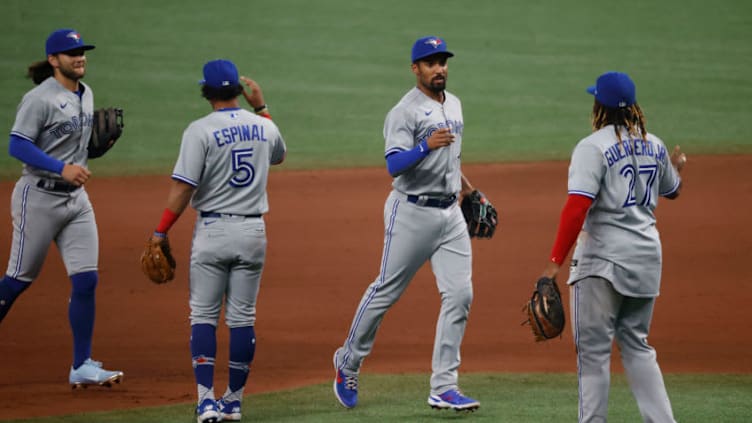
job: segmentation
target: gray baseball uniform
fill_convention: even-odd
[[[357,375],[364,359],[371,351],[376,333],[386,312],[400,297],[417,271],[429,259],[441,297],[441,307],[436,329],[432,363],[431,394],[439,394],[451,389],[457,389],[458,370],[460,363],[460,349],[472,299],[472,251],[466,223],[456,199],[461,187],[460,155],[464,125],[461,104],[458,98],[445,91],[445,103],[440,103],[428,97],[417,88],[412,88],[387,115],[384,126],[385,154],[412,149],[438,129],[449,128],[455,137],[454,144],[434,150],[414,167],[394,178],[393,189],[387,198],[384,208],[384,245],[380,273],[366,290],[357,309],[346,341],[335,357],[338,368],[347,375]]]
[[[229,327],[252,326],[255,321],[256,300],[266,252],[266,232],[262,215],[268,211],[266,187],[270,164],[278,164],[284,159],[286,148],[283,138],[274,122],[245,110],[233,108],[216,111],[191,123],[184,132],[179,156],[172,177],[196,188],[190,204],[198,211],[191,252],[190,277],[191,324],[206,323],[216,325],[225,293],[227,294],[226,322]]]
[[[573,256],[570,271],[572,325],[577,349],[580,404],[579,416],[581,422],[606,421],[612,340],[615,336],[630,385],[645,421],[673,422],[672,411],[654,350],[647,342],[655,299],[659,292],[661,268],[661,245],[654,212],[659,196],[671,196],[680,186],[680,177],[672,165],[665,144],[657,137],[649,133],[646,140],[632,139],[622,130],[622,141],[616,139],[613,126],[609,124],[580,141],[574,149],[569,170],[568,190],[570,194],[584,195],[594,200],[589,210]]]
[[[94,213],[87,194],[83,187],[77,188],[64,182],[59,175],[24,164],[22,175],[16,184],[12,195],[11,212],[13,219],[13,238],[6,275],[22,281],[33,281],[39,274],[51,242],[55,240],[69,275],[96,270],[98,261],[98,237]],[[81,97],[62,86],[55,78],[48,78],[24,96],[17,110],[16,120],[10,134],[33,143],[46,154],[63,162],[85,166],[87,162],[87,146],[91,133],[93,110],[93,94],[90,86],[78,81],[83,90]]]
[[[81,185],[91,176],[86,167],[89,154],[87,147],[92,134],[93,114],[93,92],[89,86],[79,80],[85,75],[86,58],[85,52],[96,47],[84,43],[79,33],[72,29],[62,28],[51,33],[45,43],[46,60],[29,65],[29,75],[37,86],[25,94],[17,109],[16,119],[11,130],[8,150],[10,155],[24,163],[22,175],[16,183],[11,200],[13,234],[6,274],[0,281],[0,323],[4,319],[16,299],[38,277],[51,243],[56,243],[71,282],[71,291],[68,301],[68,319],[72,333],[73,359],[69,374],[69,383],[73,389],[94,385],[110,387],[122,381],[123,372],[104,369],[101,362],[91,359],[93,331],[96,311],[96,288],[98,284],[98,235],[93,209],[85,190]]]

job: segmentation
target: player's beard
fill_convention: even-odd
[[[438,94],[444,91],[445,89],[446,84],[443,82],[439,83],[431,83],[429,87],[430,90],[435,93]]]
[[[426,86],[431,92],[438,94],[444,91],[446,87],[446,77],[442,77],[439,81],[439,79],[435,77]]]
[[[85,65],[79,70],[72,65],[68,66],[61,66],[58,68],[61,74],[68,79],[73,81],[77,81],[83,78],[85,74]]]
[[[434,93],[439,94],[446,89],[446,76],[444,75],[439,76],[434,76],[431,80],[426,87]]]

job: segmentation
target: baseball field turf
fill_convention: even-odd
[[[650,131],[658,134],[670,145],[680,144],[687,154],[752,154],[752,131],[748,121],[752,100],[752,2],[744,0],[676,0],[631,2],[496,0],[418,2],[410,0],[355,1],[333,0],[220,1],[174,0],[157,1],[5,0],[1,4],[0,71],[0,134],[6,134],[0,158],[0,180],[13,180],[20,174],[20,163],[6,154],[8,137],[19,99],[33,84],[23,76],[29,63],[44,59],[44,39],[54,28],[73,27],[98,48],[87,54],[89,63],[85,80],[94,89],[96,106],[118,106],[125,109],[125,133],[110,154],[89,164],[97,177],[170,173],[185,125],[210,111],[198,88],[202,64],[211,58],[228,58],[261,84],[275,121],[282,130],[290,152],[284,169],[326,169],[338,167],[383,166],[382,124],[385,114],[414,81],[409,69],[409,48],[417,36],[432,34],[444,37],[456,57],[450,60],[448,89],[462,99],[465,122],[463,160],[467,163],[567,160],[574,144],[589,131],[589,109],[593,99],[583,91],[605,70],[628,71],[638,86],[637,98],[645,111]],[[463,387],[483,402],[477,414],[437,413],[425,405],[427,375],[363,373],[361,399],[357,409],[343,410],[334,403],[330,381],[294,390],[248,396],[245,421],[305,422],[462,421],[505,422],[576,421],[577,381],[575,374],[460,374]],[[666,384],[678,422],[743,422],[752,420],[752,374],[666,374]],[[192,422],[193,402],[173,406],[23,420],[27,422]],[[623,376],[615,374],[610,401],[610,422],[633,422],[641,419]]]
[[[331,383],[326,383],[293,390],[256,395],[246,398],[244,405],[248,410],[242,421],[319,423],[338,422],[437,422],[443,421],[532,423],[553,422],[572,422],[577,420],[577,383],[575,375],[561,374],[476,374],[461,376],[463,383],[473,390],[473,394],[484,399],[480,410],[473,413],[431,410],[425,403],[427,375],[365,375],[360,379],[363,389],[357,408],[346,410],[333,403]],[[674,407],[675,418],[679,422],[748,422],[752,377],[737,375],[686,375],[667,375],[666,382]],[[137,409],[119,412],[97,413],[16,421],[46,423],[74,422],[79,423],[179,423],[193,421],[192,414],[195,407],[192,403],[183,405]],[[609,422],[640,422],[640,416],[623,376],[617,375],[613,380],[609,405]]]

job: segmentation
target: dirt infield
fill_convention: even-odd
[[[188,295],[186,266],[195,213],[189,210],[170,232],[178,263],[177,280],[165,286],[154,286],[140,272],[137,258],[165,203],[169,182],[168,176],[94,179],[87,185],[100,227],[100,271],[93,357],[126,373],[123,386],[72,392],[66,383],[72,349],[66,309],[70,286],[56,248],[52,247],[40,278],[22,295],[0,327],[0,416],[5,419],[192,402],[196,396],[189,351]],[[382,207],[391,182],[386,170],[379,169],[273,172],[270,179],[269,249],[258,306],[258,348],[246,392],[255,393],[328,381],[332,375],[331,354],[344,339],[361,294],[377,273],[382,247]],[[749,354],[752,347],[746,307],[752,296],[743,283],[752,282],[750,263],[752,259],[752,179],[745,172],[752,167],[752,156],[691,157],[684,175],[685,189],[677,202],[663,200],[657,212],[664,245],[664,278],[650,337],[664,372],[752,372]],[[463,346],[462,372],[576,372],[571,334],[568,328],[562,340],[534,344],[528,328],[518,325],[523,319],[521,308],[545,262],[566,194],[566,162],[464,166],[465,175],[491,198],[501,213],[501,229],[492,241],[473,241],[475,298]],[[400,301],[388,312],[371,356],[365,361],[364,372],[430,372],[430,357],[439,300],[430,270],[424,267]],[[9,201],[14,182],[0,183],[0,263],[5,269],[11,235]],[[226,387],[227,328],[219,326],[216,391],[220,395]]]

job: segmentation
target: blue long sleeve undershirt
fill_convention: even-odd
[[[65,163],[50,156],[45,153],[34,144],[27,140],[16,135],[11,135],[8,150],[11,156],[33,167],[56,173],[61,174],[64,167]]]
[[[410,150],[402,151],[389,154],[386,158],[388,172],[394,177],[398,176],[405,171],[426,157],[430,152],[426,140],[423,140],[414,148]]]

